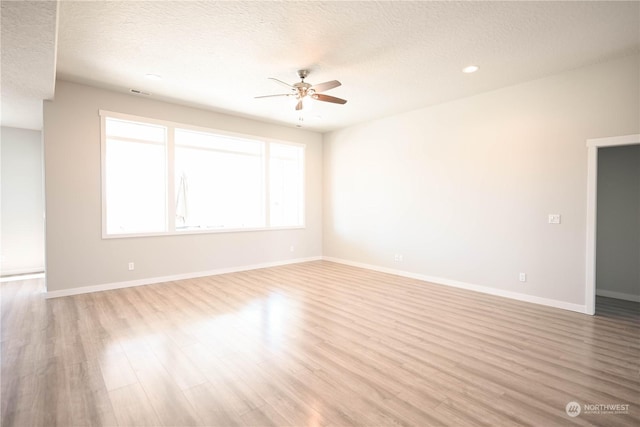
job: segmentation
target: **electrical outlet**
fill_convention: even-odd
[[[522,282],[526,282],[527,278],[526,277],[526,273],[519,273],[519,281]]]
[[[394,257],[394,261],[397,262],[402,262],[403,260],[403,255],[401,254],[395,254]]]
[[[290,247],[290,252],[294,252],[295,248],[292,244]]]
[[[128,265],[128,270],[131,271],[135,269],[134,262],[129,262]]]

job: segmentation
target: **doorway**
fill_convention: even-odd
[[[42,131],[35,130],[1,127],[0,158],[0,179],[1,183],[0,194],[1,215],[0,227],[2,231],[0,235],[0,276],[12,280],[22,275],[42,273],[45,267],[44,179]]]
[[[598,173],[599,157],[608,158],[618,156],[623,153],[608,152],[600,151],[615,147],[637,146],[640,142],[640,134],[617,137],[593,139],[587,140],[588,153],[587,200],[586,279],[585,302],[585,313],[595,315],[596,295],[598,277],[596,269],[597,265],[598,243],[597,235],[598,221]],[[623,291],[628,289],[628,283],[617,291],[609,284],[607,289],[599,289],[598,294],[618,297],[629,294]],[[615,253],[600,262],[600,268],[615,269],[615,264],[624,260],[615,260]],[[603,201],[609,203],[608,199],[620,199],[620,195],[608,197],[612,195],[607,193],[607,197],[603,197]],[[621,232],[614,227],[609,230],[604,230],[613,234]],[[639,232],[636,228],[633,233],[637,237]],[[601,190],[608,191],[606,186],[601,186]],[[609,173],[610,168],[606,169],[603,173]],[[600,280],[603,280],[604,275],[600,273]],[[600,247],[601,255],[604,248]],[[616,206],[607,208],[613,210]],[[607,273],[601,269],[601,273]],[[609,222],[613,218],[608,218]]]

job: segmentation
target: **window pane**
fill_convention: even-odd
[[[176,228],[180,230],[265,227],[263,142],[232,138],[201,132],[176,129],[175,143]]]
[[[166,144],[162,142],[143,142],[109,138],[108,134],[106,144],[105,172],[106,208],[106,222],[107,234],[132,234],[156,232],[162,232],[167,230],[166,212]],[[144,133],[145,129],[147,125],[130,122],[126,126],[136,135]],[[107,119],[107,131],[112,130],[112,120]]]
[[[239,154],[249,154],[257,156],[261,156],[263,151],[263,143],[259,141],[236,138],[204,132],[191,131],[180,129],[176,129],[176,146],[188,148],[198,148],[206,150],[214,150],[227,152],[231,152]]]
[[[303,188],[304,182],[303,172],[304,152],[302,147],[293,145],[270,143],[270,226],[303,226]]]
[[[164,126],[141,123],[122,120],[109,118],[106,122],[106,135],[112,137],[118,137],[122,138],[143,140],[164,143],[166,138],[166,129]]]

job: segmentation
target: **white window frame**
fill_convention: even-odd
[[[176,122],[150,118],[104,110],[99,110],[101,125],[101,192],[102,214],[102,238],[105,239],[196,234],[210,234],[240,232],[302,229],[306,229],[306,145],[298,143],[271,138],[257,137],[252,135],[226,131]],[[175,221],[176,208],[175,203],[175,181],[174,177],[175,143],[175,128],[208,133],[235,138],[247,139],[262,142],[264,146],[264,195],[265,227],[183,230],[176,230]],[[159,125],[167,127],[167,144],[166,199],[167,231],[162,232],[107,234],[106,167],[106,118],[118,119],[149,124]],[[270,226],[270,199],[269,190],[270,186],[269,153],[270,143],[296,146],[302,148],[302,158],[301,173],[302,177],[301,212],[302,221],[300,225],[292,226]]]

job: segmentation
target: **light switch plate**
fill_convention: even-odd
[[[560,224],[561,222],[561,215],[559,214],[549,214],[548,217],[548,223],[551,224]]]

